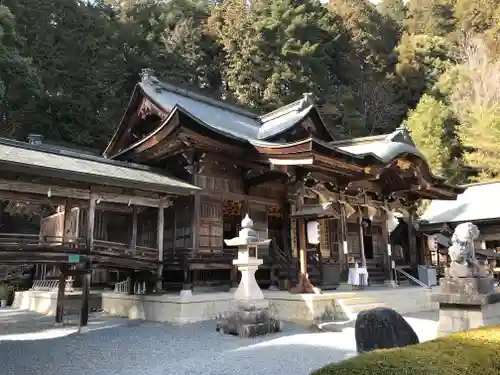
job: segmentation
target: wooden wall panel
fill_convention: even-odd
[[[170,251],[174,248],[175,242],[174,238],[175,234],[175,207],[173,206],[166,209],[165,210],[164,233],[164,251]]]
[[[217,200],[206,197],[201,197],[200,202],[200,219],[198,232],[199,238],[199,250],[202,251],[218,252],[222,251],[223,246],[222,242],[223,228],[222,200]]]
[[[263,204],[259,204],[254,202],[249,202],[249,216],[253,221],[254,225],[253,229],[258,232],[261,238],[268,238],[268,217],[267,206]]]
[[[329,242],[331,262],[336,263],[340,263],[340,253],[341,249],[340,224],[340,220],[336,219],[329,219]]]
[[[186,249],[192,247],[192,227],[193,223],[192,222],[194,211],[194,199],[191,197],[181,197],[176,199],[174,203],[175,231],[175,249]]]
[[[157,224],[158,214],[157,209],[153,208],[149,208],[141,212],[138,216],[138,232],[137,245],[152,248],[157,248]]]
[[[64,212],[60,212],[46,217],[41,220],[40,233],[41,235],[53,237],[61,237],[62,240],[64,225]]]
[[[361,247],[360,240],[359,225],[355,223],[348,223],[347,228],[347,234],[348,254],[348,258],[352,258],[359,263],[361,258]]]
[[[331,260],[331,250],[330,227],[330,220],[326,219],[322,219],[324,220],[319,220],[320,242],[320,246],[321,256],[322,260],[327,261]]]
[[[374,254],[374,258],[381,259],[385,258],[385,254],[387,247],[387,245],[384,238],[382,229],[381,224],[375,223],[376,222],[372,223],[372,237]]]

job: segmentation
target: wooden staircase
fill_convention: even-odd
[[[387,272],[384,266],[383,262],[375,259],[367,259],[366,262],[367,269],[369,276],[369,284],[372,285],[374,284],[379,285],[384,283],[387,278]]]
[[[283,250],[272,240],[270,247],[269,255],[273,266],[271,273],[272,277],[277,278],[276,281],[289,280],[291,284],[292,284],[297,282],[298,266],[297,262],[288,254]]]

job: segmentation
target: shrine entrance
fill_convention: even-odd
[[[372,224],[371,220],[367,219],[363,219],[362,221],[363,231],[363,240],[365,259],[374,259],[374,248],[373,243],[372,228]]]

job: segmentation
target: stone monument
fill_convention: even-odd
[[[473,223],[464,223],[457,226],[452,237],[452,245],[449,249],[450,264],[445,270],[445,277],[440,279],[440,291],[432,294],[431,300],[439,303],[439,313],[438,336],[442,336],[451,333],[500,323],[500,293],[495,292],[493,279],[486,264],[478,262],[475,253],[474,240],[479,237],[479,229]]]
[[[419,338],[408,322],[397,312],[389,308],[381,307],[362,311],[358,315],[355,322],[355,336],[357,351],[359,353],[381,349],[385,349],[399,347],[403,347],[419,343]]]
[[[253,228],[253,222],[247,214],[242,221],[239,236],[225,241],[228,246],[238,246],[238,257],[233,262],[241,273],[241,280],[237,289],[234,294],[235,304],[235,311],[229,311],[226,318],[217,324],[217,330],[227,334],[237,335],[243,337],[253,337],[266,334],[272,332],[278,332],[280,329],[280,323],[270,315],[269,302],[264,299],[264,295],[255,278],[255,273],[264,260],[258,258],[258,251],[259,247],[268,246],[271,240],[267,239],[262,240],[258,238],[257,232]]]

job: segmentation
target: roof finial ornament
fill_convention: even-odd
[[[310,106],[315,104],[314,99],[314,94],[312,93],[303,93],[303,97],[298,108],[298,111],[301,111],[305,109]]]
[[[406,124],[403,124],[397,128],[390,134],[386,137],[386,140],[393,142],[398,142],[405,143],[414,147],[416,147],[411,135],[411,131],[407,126]]]
[[[154,72],[152,69],[148,68],[145,68],[141,70],[140,77],[142,82],[143,82],[154,77]]]

